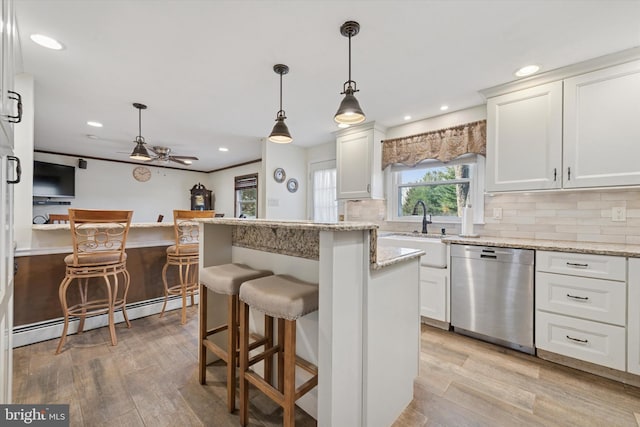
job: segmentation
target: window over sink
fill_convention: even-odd
[[[427,206],[427,215],[431,215],[431,220],[435,222],[457,223],[461,221],[463,207],[469,204],[474,208],[474,222],[479,223],[483,222],[484,199],[484,157],[479,155],[465,155],[446,163],[436,160],[426,160],[412,167],[395,164],[390,167],[390,171],[387,175],[388,203],[388,218],[392,220],[405,221],[416,221],[422,218],[422,209],[418,210],[419,215],[413,215],[415,204],[421,199]]]

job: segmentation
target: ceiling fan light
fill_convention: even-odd
[[[334,117],[335,122],[349,125],[361,123],[366,119],[365,115],[360,106],[358,101],[350,91],[347,91]]]
[[[151,160],[151,157],[148,152],[146,148],[141,142],[137,142],[137,143],[133,151],[130,156],[131,159],[135,160],[146,161]]]
[[[283,117],[279,117],[276,122],[272,131],[268,138],[270,142],[279,143],[292,143],[292,138]]]

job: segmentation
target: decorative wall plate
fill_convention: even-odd
[[[151,177],[151,173],[150,169],[144,166],[138,166],[133,169],[133,176],[136,180],[140,182],[144,182],[148,181]]]
[[[292,193],[295,193],[298,189],[298,182],[296,179],[292,178],[290,178],[286,183],[288,191]]]
[[[284,182],[286,178],[286,174],[283,168],[276,168],[274,171],[273,176],[275,181],[279,183],[280,183]]]

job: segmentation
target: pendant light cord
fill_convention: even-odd
[[[137,136],[141,137],[141,109],[139,109],[139,135]]]
[[[349,85],[350,87],[351,77],[351,37],[352,37],[350,32],[349,34],[348,41],[349,39],[348,46],[349,57],[348,64],[348,79]]]
[[[282,90],[282,73],[280,73],[280,111],[282,111],[282,97],[283,99]]]

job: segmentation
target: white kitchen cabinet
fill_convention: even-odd
[[[422,266],[420,269],[420,315],[424,317],[448,323],[450,321],[449,316],[449,295],[448,276],[449,270],[446,268],[432,268]]]
[[[13,0],[2,0],[0,8],[1,31],[0,54],[1,59],[0,72],[0,130],[5,134],[0,136],[0,146],[5,146],[13,148],[13,124],[19,122],[21,114],[21,104],[20,95],[14,92],[15,58],[17,51],[16,45],[18,41],[17,34],[17,27]]]
[[[627,353],[626,347],[627,319],[627,258],[602,255],[541,251],[536,251],[535,302],[535,345],[539,349],[619,370],[625,372]]]
[[[628,270],[628,315],[627,338],[627,346],[628,350],[627,371],[633,374],[640,375],[640,259],[631,257],[628,261],[629,272]]]
[[[373,123],[367,124],[347,129],[337,134],[337,199],[356,199],[371,198],[378,199],[383,198],[383,175],[381,167],[381,159],[382,151],[381,142],[384,138],[384,131]]]
[[[549,81],[550,77],[540,77],[543,84],[522,89],[508,84],[502,89],[508,93],[490,90],[487,104],[487,131],[486,190],[490,192],[605,187],[640,185],[640,171],[636,160],[640,155],[640,128],[636,124],[640,111],[640,61],[635,56],[620,64],[606,67],[596,60],[591,69],[583,63],[579,69],[568,67],[568,71],[559,70],[555,81]]]
[[[491,98],[487,101],[487,130],[486,191],[494,191],[528,190],[561,188],[562,152],[562,82],[559,81]]]
[[[637,162],[640,157],[640,128],[637,124],[640,113],[640,60],[569,78],[564,81],[564,129],[563,148],[564,164],[563,187],[569,188],[636,185],[640,184],[640,169]]]

